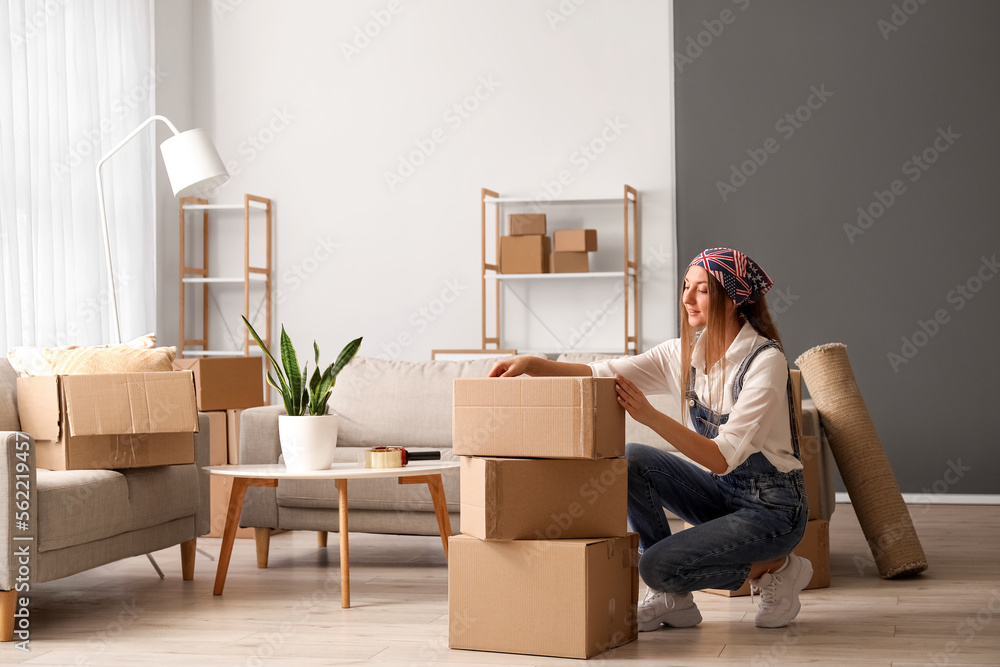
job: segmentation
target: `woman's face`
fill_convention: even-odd
[[[690,326],[697,328],[706,327],[709,308],[708,284],[709,276],[704,268],[697,266],[691,266],[686,273],[682,288],[681,301],[685,308]]]

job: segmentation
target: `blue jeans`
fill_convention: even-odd
[[[808,516],[801,470],[782,474],[758,451],[730,473],[722,476],[706,471],[675,455],[646,445],[631,443],[626,448],[628,467],[628,515],[631,526],[639,535],[639,575],[653,590],[681,593],[708,588],[736,590],[745,582],[753,563],[774,560],[789,554],[802,538]],[[663,507],[694,526],[675,534],[671,533]]]

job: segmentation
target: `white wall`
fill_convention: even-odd
[[[671,7],[658,0],[628,2],[517,1],[355,2],[207,0],[193,3],[191,27],[181,25],[183,10],[157,26],[158,51],[165,66],[187,67],[186,59],[169,50],[192,52],[193,125],[208,128],[234,177],[213,200],[235,204],[245,191],[275,200],[275,331],[283,323],[301,348],[314,336],[330,359],[350,337],[365,335],[362,354],[412,360],[427,359],[432,348],[471,348],[480,346],[480,188],[487,187],[507,196],[537,196],[565,170],[571,179],[562,197],[620,196],[624,182],[641,190],[641,251],[648,278],[642,282],[640,330],[643,350],[675,334],[676,300],[673,209]],[[615,290],[611,283],[535,285],[525,297],[564,343]],[[621,206],[589,212],[567,211],[554,224],[599,227],[601,250],[592,257],[592,269],[612,268],[620,259]],[[177,340],[176,240],[159,247],[160,338],[167,343]],[[556,350],[559,344],[511,302],[505,345]],[[226,322],[214,323],[214,347],[235,348],[242,338],[238,317],[242,288],[215,292],[218,305],[228,310]],[[241,269],[240,216],[233,216],[230,241],[214,241],[213,266],[234,275]],[[621,350],[622,320],[616,314],[580,347]],[[434,141],[434,151],[401,182],[388,183],[386,173],[398,170],[400,157]],[[161,192],[160,223],[176,238],[177,202]],[[592,162],[578,149],[602,136],[615,139]],[[465,101],[474,108],[462,117],[452,107]],[[170,72],[170,85],[187,80]]]

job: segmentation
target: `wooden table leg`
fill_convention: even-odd
[[[328,543],[328,535],[327,531],[317,531],[317,543],[319,548],[326,548]]]
[[[224,587],[230,561],[236,533],[246,491],[249,486],[270,487],[275,487],[279,484],[277,479],[266,479],[234,477],[229,503],[217,570],[216,578],[213,591],[213,595],[221,595]]]
[[[448,558],[448,537],[452,534],[450,521],[441,474],[428,475],[400,477],[398,479],[399,484],[419,484],[426,483],[429,489],[432,498],[433,504],[446,559]]]
[[[336,479],[335,483],[338,490],[339,522],[340,557],[342,600],[342,608],[350,608],[349,543],[347,479]]]

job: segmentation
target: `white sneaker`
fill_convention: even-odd
[[[751,596],[755,591],[761,594],[761,601],[755,621],[756,628],[782,628],[797,616],[801,608],[799,594],[811,580],[813,569],[809,560],[790,554],[781,568],[773,573],[766,573],[757,579],[751,581]]]
[[[677,594],[667,593],[648,588],[645,597],[638,605],[638,630],[642,632],[657,630],[664,624],[672,627],[683,628],[692,627],[701,622],[702,618],[691,593]]]

